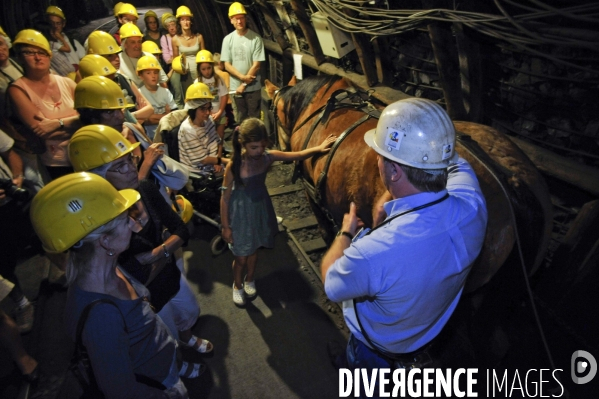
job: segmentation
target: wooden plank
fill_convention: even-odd
[[[347,72],[340,68],[330,63],[326,62],[319,65],[314,57],[308,54],[296,52],[290,49],[287,49],[291,54],[296,53],[302,55],[302,64],[307,66],[315,70],[331,75],[339,75],[349,80],[356,86],[364,90],[372,89],[367,82],[366,78],[362,75],[351,72]],[[402,99],[411,98],[413,97],[401,91],[388,86],[379,84],[375,86],[373,96],[385,104],[389,104]],[[266,50],[282,55],[283,52],[275,42],[267,39],[262,39]]]
[[[285,194],[298,191],[303,190],[303,186],[300,184],[295,184],[291,185],[287,185],[285,186],[272,188],[268,189],[269,196],[273,196]]]
[[[318,224],[317,220],[314,216],[311,216],[295,221],[289,221],[285,220],[283,221],[283,225],[289,230],[296,230],[315,226]]]
[[[508,136],[531,160],[539,170],[565,182],[588,192],[599,197],[599,169],[582,164],[578,162],[556,154],[549,150],[539,147],[524,140],[512,136]]]
[[[322,238],[318,238],[313,240],[302,242],[301,241],[301,245],[305,252],[308,253],[317,251],[322,250],[327,248],[327,246],[325,242]]]

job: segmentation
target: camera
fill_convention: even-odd
[[[13,183],[11,179],[0,178],[0,189],[4,189],[6,196],[10,197],[17,201],[24,202],[29,200],[30,194],[28,190],[20,188]]]

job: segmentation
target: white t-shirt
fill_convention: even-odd
[[[209,88],[214,98],[212,102],[213,109],[212,112],[215,113],[220,110],[220,97],[228,94],[228,90],[222,78],[219,79],[218,87],[215,87],[215,80],[214,76],[211,78],[198,77],[193,83],[197,83],[201,78],[201,82],[206,84]]]
[[[119,54],[120,62],[120,66],[118,72],[125,76],[131,80],[140,88],[144,85],[142,79],[138,75],[136,69],[139,58],[132,58],[126,54],[125,49]],[[159,83],[166,83],[169,79],[161,67],[159,74]],[[142,55],[153,56],[150,52],[142,52]]]
[[[151,104],[154,110],[154,114],[161,114],[165,113],[165,108],[167,104],[172,111],[178,108],[174,100],[172,93],[168,90],[160,86],[158,88],[155,92],[150,91],[144,84],[140,89],[140,91],[144,96]],[[158,125],[148,125],[144,124],[145,129],[147,134],[153,139],[157,126]]]

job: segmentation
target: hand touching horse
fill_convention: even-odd
[[[376,107],[364,99],[368,95],[355,90],[343,77],[323,75],[305,79],[294,86],[290,85],[280,90],[267,80],[266,89],[272,99],[281,149],[297,151],[320,142],[330,133],[340,137],[328,156],[315,157],[302,163],[302,174],[312,207],[321,227],[332,237],[332,222],[339,225],[351,202],[356,203],[358,215],[368,227],[380,220],[380,205],[390,198],[379,177],[375,152],[366,145],[363,138],[365,132],[376,127],[378,115]],[[476,172],[487,203],[489,221],[483,248],[469,276],[466,290],[471,291],[488,282],[506,260],[518,236],[529,273],[536,271],[542,261],[550,239],[552,218],[548,190],[540,174],[524,153],[503,134],[492,128],[471,122],[454,122],[459,139],[456,147],[459,154],[469,162]],[[513,211],[516,222],[511,216]]]

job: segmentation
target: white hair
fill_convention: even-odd
[[[4,38],[5,41],[8,48],[10,49],[12,47],[12,43],[11,39],[7,36],[2,35],[0,34],[1,37]]]

